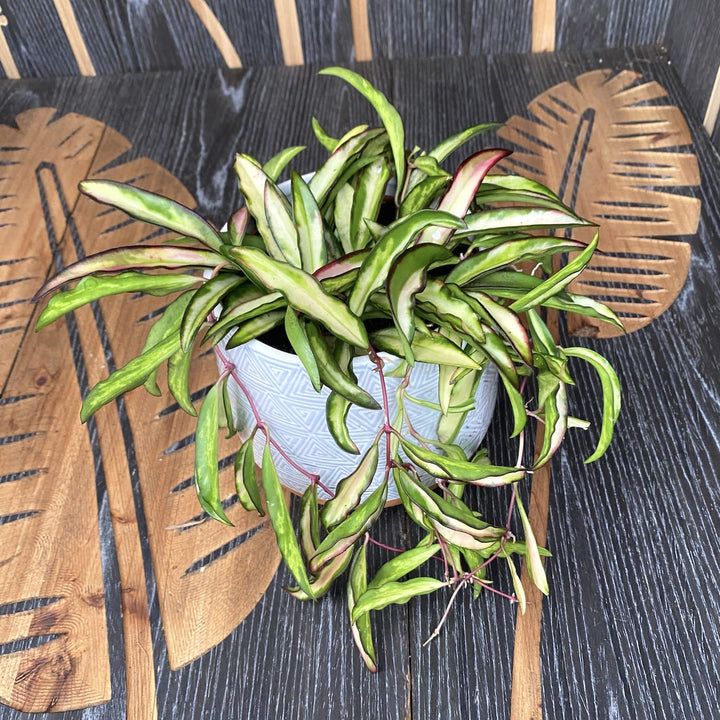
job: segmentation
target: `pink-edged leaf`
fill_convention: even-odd
[[[162,245],[160,246],[128,246],[105,251],[92,255],[81,261],[71,264],[43,285],[33,298],[34,302],[45,295],[67,283],[98,272],[113,273],[133,269],[172,268],[205,267],[213,268],[228,262],[225,258],[212,251]]]
[[[502,149],[488,149],[475,154],[463,162],[459,167],[450,186],[441,199],[438,209],[451,213],[461,219],[465,216],[479,186],[484,178],[492,167],[503,158],[510,154],[510,151]],[[444,244],[452,233],[452,229],[437,229],[422,234],[420,242],[439,244]]]

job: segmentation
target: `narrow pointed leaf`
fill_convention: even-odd
[[[276,182],[278,178],[286,167],[292,160],[296,156],[305,149],[305,146],[293,146],[282,150],[265,163],[262,168],[265,173],[272,181]]]
[[[291,179],[294,217],[297,233],[302,268],[312,274],[327,263],[327,254],[325,242],[322,216],[319,208],[307,184],[299,174],[293,172]]]
[[[366,532],[370,529],[379,516],[383,509],[387,498],[388,482],[386,480],[362,502],[353,513],[338,525],[324,538],[310,562],[311,571],[316,572],[326,563],[343,552],[352,545]]]
[[[305,329],[310,348],[315,358],[321,382],[333,391],[346,398],[355,404],[369,409],[378,410],[380,406],[376,399],[358,385],[356,381],[343,371],[341,367],[333,356],[319,330],[313,323],[309,323]]]
[[[143,384],[148,376],[163,362],[179,349],[179,338],[174,334],[134,358],[123,367],[116,371],[93,387],[83,402],[81,409],[81,421],[84,422],[99,409],[124,393],[136,388]]]
[[[565,354],[569,357],[575,357],[583,359],[594,367],[600,377],[603,394],[603,415],[600,435],[597,447],[590,457],[585,460],[586,463],[593,462],[603,455],[611,442],[615,425],[621,409],[621,388],[619,379],[614,369],[606,359],[591,349],[582,347],[565,348]]]
[[[482,233],[502,231],[502,232],[560,228],[589,226],[593,224],[580,218],[571,212],[545,208],[494,208],[485,210],[465,216],[467,228],[456,233],[456,238],[476,235]]]
[[[269,230],[287,263],[296,267],[301,267],[302,263],[297,230],[294,224],[289,203],[284,194],[271,182],[267,182],[264,187],[264,201],[265,213]]]
[[[371,672],[377,672],[374,647],[371,632],[370,619],[368,613],[363,613],[354,618],[353,613],[357,598],[364,594],[367,588],[367,572],[366,545],[362,544],[355,552],[347,585],[347,600],[353,638],[364,662]]]
[[[288,339],[296,355],[300,360],[304,367],[313,386],[318,393],[321,389],[321,381],[316,359],[313,353],[306,333],[304,320],[298,317],[295,311],[290,307],[288,307],[285,316],[285,331]]]
[[[221,301],[226,294],[247,280],[242,276],[229,273],[220,273],[219,275],[206,281],[203,286],[194,293],[184,313],[180,329],[181,347],[187,351],[192,345],[199,330],[207,320],[208,316]]]
[[[323,146],[327,150],[332,153],[336,148],[340,140],[330,137],[316,118],[312,117],[312,129],[317,139]]]
[[[528,570],[531,579],[538,589],[545,595],[549,595],[549,589],[543,565],[537,543],[523,504],[518,494],[516,494],[516,502],[519,514],[520,514],[524,532],[526,537],[526,558]]]
[[[505,554],[509,567],[516,598],[518,602],[521,613],[524,614],[526,610],[526,593],[521,581],[520,576],[515,566],[513,559],[509,555]]]
[[[424,244],[411,247],[400,254],[390,267],[386,283],[386,291],[395,324],[400,333],[404,348],[404,355],[410,364],[415,363],[411,345],[415,333],[414,312],[416,294],[424,289],[427,283],[427,272],[435,266],[457,262],[457,258],[448,250],[441,246]]]
[[[233,331],[225,346],[230,349],[246,343],[263,335],[281,324],[285,317],[285,311],[281,310],[276,310],[253,318],[243,323]]]
[[[471,338],[478,343],[483,343],[485,339],[485,333],[477,314],[466,296],[453,296],[448,286],[443,282],[434,279],[427,282],[426,287],[415,298],[422,306],[431,305],[434,315],[444,319],[456,331]]]
[[[101,252],[70,265],[45,283],[33,298],[33,302],[68,282],[99,272],[116,273],[134,268],[142,269],[165,268],[179,268],[186,270],[192,267],[205,267],[212,268],[226,263],[225,258],[212,251],[161,245],[162,246],[124,247]]]
[[[545,425],[542,446],[533,467],[537,468],[548,462],[560,446],[563,440],[567,428],[568,410],[566,384],[554,378],[556,381],[555,388],[548,396],[544,404],[544,413]]]
[[[432,149],[428,154],[439,161],[443,160],[453,152],[467,142],[477,136],[485,132],[496,129],[502,126],[500,123],[483,123],[463,130],[447,138]]]
[[[454,283],[460,286],[472,281],[483,274],[528,259],[536,259],[540,256],[545,256],[582,249],[586,246],[581,242],[554,237],[511,240],[469,257],[460,263],[446,276],[446,283]]]
[[[364,326],[357,316],[351,312],[343,302],[325,292],[317,278],[299,268],[290,266],[272,259],[256,249],[241,247],[232,247],[227,250],[228,254],[262,285],[270,290],[277,290],[283,294],[291,306],[323,324],[329,331],[342,340],[358,347],[367,348],[368,338]]]
[[[380,610],[392,604],[406,604],[411,598],[429,594],[449,585],[449,581],[444,581],[429,577],[419,577],[401,582],[388,582],[379,587],[370,588],[358,598],[352,614],[353,619],[357,618],[363,614],[373,610]]]
[[[184,351],[182,347],[173,353],[168,360],[167,376],[168,389],[175,400],[182,409],[191,416],[197,416],[192,400],[189,385],[189,374],[192,356],[192,350]]]
[[[225,513],[221,502],[219,482],[218,455],[218,387],[215,383],[210,389],[204,399],[198,417],[195,436],[195,485],[199,501],[205,511],[213,518],[227,525],[232,524]]]
[[[300,507],[300,544],[304,554],[308,560],[314,556],[320,543],[319,532],[319,511],[317,489],[317,483],[311,483],[303,494]]]
[[[416,183],[403,199],[398,212],[398,217],[405,217],[430,206],[435,199],[448,187],[451,181],[451,177],[447,176],[431,176]]]
[[[398,580],[419,567],[429,560],[435,554],[440,552],[440,545],[436,544],[432,544],[424,546],[417,547],[394,556],[391,560],[381,566],[369,584],[368,589],[381,587],[384,584]]]
[[[462,368],[479,369],[480,365],[466,354],[463,350],[446,338],[433,330],[428,336],[416,334],[411,345],[413,355],[416,361],[437,364],[443,364]],[[373,347],[379,350],[391,353],[399,357],[403,357],[404,346],[399,332],[393,327],[371,333],[370,340]]]
[[[331,67],[319,71],[324,75],[333,75],[344,80],[352,86],[366,98],[377,112],[387,132],[395,165],[397,184],[397,198],[402,190],[404,182],[406,168],[404,142],[405,144],[404,130],[401,117],[397,111],[390,103],[384,94],[375,88],[363,77],[345,68]]]
[[[409,245],[418,233],[429,226],[459,228],[463,226],[463,222],[451,214],[434,210],[422,210],[397,222],[373,248],[361,267],[357,280],[349,299],[349,307],[355,314],[361,314],[370,295],[384,284],[393,262]]]
[[[314,599],[318,599],[324,596],[331,588],[334,582],[344,571],[352,559],[354,548],[350,547],[343,553],[335,558],[329,563],[323,567],[319,573],[311,580],[311,585],[314,595]],[[296,599],[303,601],[311,599],[300,587],[293,588],[283,588]]]
[[[326,402],[326,424],[329,431],[337,445],[342,449],[352,454],[359,454],[359,449],[351,437],[349,431],[347,424],[347,416],[352,403],[351,401],[338,393],[331,391]]]
[[[519,300],[510,305],[510,309],[520,313],[538,304],[561,291],[581,273],[592,257],[597,247],[599,236],[597,232],[592,241],[587,247],[565,266]]]
[[[118,275],[100,276],[87,276],[80,280],[76,287],[65,292],[57,294],[50,299],[47,306],[39,316],[36,326],[36,332],[67,313],[95,300],[117,294],[140,292],[155,296],[161,296],[188,289],[201,282],[201,278],[187,274],[171,274],[155,275],[130,271]]]
[[[375,220],[378,216],[379,210],[384,197],[386,186],[390,177],[390,170],[386,158],[381,156],[362,169],[358,177],[357,185],[353,194],[353,202],[350,215],[349,236],[350,244],[353,250],[363,249],[371,239],[370,231],[365,221],[366,219]]]
[[[488,149],[471,156],[460,165],[448,189],[442,198],[438,206],[438,210],[445,211],[461,218],[465,216],[479,186],[485,176],[494,165],[508,155],[511,151],[500,149]],[[452,232],[452,229],[434,230],[432,234],[425,232],[421,238],[421,242],[429,242],[437,244],[445,244]]]
[[[219,250],[222,244],[219,234],[211,225],[192,210],[166,197],[125,184],[106,180],[84,180],[79,185],[79,189],[88,196],[100,202],[114,206],[122,210],[135,219],[163,227],[183,235],[194,238],[214,250]]]
[[[370,447],[351,474],[340,480],[335,491],[335,496],[325,503],[322,512],[322,520],[326,528],[331,529],[346,519],[351,512],[357,507],[365,490],[370,486],[377,468],[379,454],[378,443],[374,442]]]
[[[302,553],[299,547],[280,481],[271,455],[269,438],[266,438],[262,461],[261,475],[268,513],[275,533],[279,549],[288,568],[295,578],[301,589],[311,598],[315,597],[306,571]]]
[[[253,430],[252,434],[241,446],[235,458],[234,467],[236,493],[240,502],[244,509],[250,512],[255,511],[264,517],[265,513],[262,503],[253,452],[253,443],[257,430]]]

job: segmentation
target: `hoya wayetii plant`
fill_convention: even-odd
[[[314,118],[312,128],[330,155],[308,180],[292,171],[289,193],[283,193],[275,182],[301,148],[288,148],[264,163],[240,153],[234,165],[243,202],[223,232],[177,202],[133,187],[106,181],[83,181],[81,188],[88,196],[179,234],[177,243],[123,247],[94,255],[64,269],[39,291],[38,298],[58,289],[38,319],[38,329],[85,304],[120,292],[173,296],[149,332],[141,354],[92,388],[81,408],[82,421],[125,392],[143,385],[155,393],[158,368],[166,362],[168,389],[182,409],[197,417],[195,480],[199,503],[212,518],[228,523],[219,486],[218,434],[236,429],[227,384],[236,383],[254,417],[235,459],[236,493],[245,510],[269,514],[282,556],[297,585],[287,591],[301,599],[319,599],[337,580],[345,583],[352,634],[367,667],[376,670],[370,613],[436,591],[447,593],[449,609],[462,586],[498,593],[526,606],[515,557],[525,557],[532,581],[546,594],[548,588],[539,548],[516,485],[551,459],[569,427],[589,425],[569,415],[567,390],[574,385],[567,360],[577,357],[595,367],[602,385],[602,415],[597,446],[587,462],[598,459],[608,448],[620,407],[619,381],[609,362],[591,348],[559,346],[544,321],[546,311],[579,313],[620,326],[618,318],[604,305],[566,290],[596,251],[597,236],[588,244],[566,237],[565,229],[587,225],[544,186],[518,176],[489,172],[509,152],[492,148],[469,156],[451,175],[440,164],[463,144],[496,125],[478,125],[450,137],[429,151],[406,150],[402,120],[385,96],[357,74],[338,67],[321,71],[345,80],[370,102],[383,122],[379,128],[356,127],[339,139],[330,138]],[[243,371],[230,360],[228,350],[277,331],[300,360],[315,390],[326,393],[326,426],[341,451],[358,457],[354,470],[332,488],[313,469],[313,457],[290,457],[243,383]],[[494,368],[512,407],[514,465],[492,465],[484,449],[468,454],[455,441],[472,406],[481,376]],[[392,483],[405,511],[423,532],[416,546],[399,550],[369,578],[367,553],[379,542],[372,529],[383,510]],[[187,381],[194,346],[202,342],[213,348],[222,372],[196,411]],[[486,489],[512,486],[507,514],[497,526],[486,521],[462,499],[468,484]],[[308,479],[295,527],[276,465],[280,456]],[[378,411],[375,439],[360,452],[347,425],[348,411],[355,406]],[[421,363],[438,366],[437,402],[413,396],[413,373]],[[440,416],[435,436],[424,437],[410,420],[408,406],[427,404]],[[358,384],[352,363],[357,356],[369,358],[382,388],[377,398]],[[533,466],[524,464],[528,418],[545,426]],[[499,590],[488,579],[488,566],[496,560],[507,564],[513,589]],[[522,540],[509,531],[515,511],[523,534]],[[387,378],[399,378],[391,407]],[[253,449],[263,446],[258,480]]]

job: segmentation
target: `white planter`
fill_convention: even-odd
[[[326,427],[325,408],[328,388],[316,393],[299,359],[295,355],[280,351],[257,340],[253,340],[239,347],[223,351],[238,369],[239,377],[250,394],[261,418],[267,425],[272,437],[294,461],[307,471],[319,475],[323,484],[333,490],[339,481],[354,470],[360,457],[346,452],[337,446]],[[466,420],[455,441],[469,454],[475,451],[485,435],[494,409],[497,389],[497,372],[495,366],[489,363],[480,381],[475,399],[475,408],[468,413]],[[350,435],[362,454],[370,447],[384,421],[383,411],[351,406],[347,420]],[[434,403],[438,402],[438,367],[418,362],[412,372],[408,392],[414,397]],[[239,433],[244,441],[252,431],[256,423],[247,401],[236,382],[229,378],[228,388]],[[411,423],[422,436],[437,439],[439,412],[407,401],[406,408]],[[360,385],[380,402],[381,394],[379,377],[368,357],[355,358],[353,368]],[[273,447],[273,455],[281,482],[295,492],[302,493],[308,485],[307,477],[291,466]],[[386,376],[401,362],[398,358],[383,353],[391,419],[396,414],[395,392],[403,378]],[[385,464],[384,445],[382,442],[378,470],[368,493],[382,481]],[[264,435],[258,432],[254,441],[255,462],[259,465],[264,447]],[[389,488],[388,502],[399,498],[392,482]]]

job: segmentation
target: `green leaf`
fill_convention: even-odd
[[[84,422],[99,409],[122,394],[138,387],[143,384],[148,376],[163,362],[179,349],[179,338],[175,335],[171,335],[133,359],[124,366],[94,386],[85,399],[81,408],[81,421]]]
[[[357,127],[343,138],[327,160],[315,173],[309,182],[309,187],[319,206],[323,208],[326,201],[332,199],[332,191],[334,187],[340,188],[348,179],[343,179],[347,171],[368,142],[384,134],[383,130],[378,128],[368,129],[364,127]],[[367,164],[367,158],[362,164]]]
[[[321,387],[320,375],[316,360],[307,337],[304,320],[300,319],[292,308],[287,307],[285,317],[285,331],[288,339],[296,355],[302,363],[315,390],[320,393]]]
[[[154,322],[147,335],[141,354],[145,352],[165,339],[178,334],[182,318],[188,304],[192,300],[193,293],[188,291],[173,300],[163,311],[159,318]],[[157,381],[158,368],[155,368],[148,376],[144,383],[146,391],[152,395],[161,396],[161,391]]]
[[[588,348],[580,347],[564,348],[565,354],[569,357],[581,358],[592,365],[600,376],[603,394],[603,415],[600,435],[597,447],[590,457],[585,460],[586,463],[595,461],[605,453],[611,442],[615,425],[621,409],[621,388],[619,378],[610,363],[603,356]]]
[[[352,86],[366,98],[378,113],[388,135],[396,171],[397,187],[397,197],[399,197],[403,187],[405,176],[405,169],[404,130],[401,117],[397,111],[389,102],[384,94],[376,89],[363,77],[345,68],[331,67],[319,71],[324,75],[333,75],[342,79]]]
[[[318,599],[326,594],[330,589],[336,579],[340,576],[352,559],[354,548],[350,547],[343,553],[335,558],[329,563],[323,567],[321,571],[311,580],[311,585],[314,595],[314,599]],[[294,588],[284,588],[290,595],[299,600],[305,601],[311,599],[300,587]]]
[[[370,588],[358,598],[351,617],[355,619],[372,610],[380,610],[391,604],[406,604],[411,598],[429,594],[449,585],[450,581],[443,581],[429,577],[419,577],[402,582],[388,582],[379,587]]]
[[[519,495],[516,492],[516,503],[521,519],[526,539],[526,558],[528,570],[531,579],[538,589],[545,595],[549,595],[549,588],[537,543],[531,526]]]
[[[586,247],[581,242],[554,237],[537,237],[529,239],[511,240],[469,257],[460,263],[446,276],[446,283],[454,283],[461,286],[474,280],[483,274],[526,260],[538,261],[542,258],[555,254],[574,251]]]
[[[507,150],[489,149],[475,154],[466,159],[459,167],[450,186],[442,198],[438,206],[438,210],[448,212],[460,218],[465,216],[479,186],[485,176],[494,165],[511,153]],[[438,244],[445,244],[452,232],[452,228],[443,230],[435,230],[431,233],[424,232],[420,241]]]
[[[275,242],[280,249],[285,260],[291,265],[301,268],[302,264],[298,235],[292,216],[290,205],[286,197],[274,184],[269,181],[265,184],[263,197],[266,217],[269,229]]]
[[[268,291],[264,288],[260,289],[250,283],[240,285],[240,293],[234,293],[232,300],[228,299],[227,307],[223,307],[220,317],[209,330],[207,336],[214,343],[220,340],[234,327],[255,317],[260,316],[285,307],[287,303],[281,293]]]
[[[538,377],[538,381],[548,377],[552,383],[552,389],[546,395],[544,406],[544,416],[545,424],[542,445],[533,467],[537,468],[548,462],[561,445],[567,428],[568,412],[566,385],[555,377],[546,372],[541,372]]]
[[[317,279],[299,268],[290,266],[272,259],[257,249],[242,247],[232,247],[227,249],[228,254],[237,262],[261,285],[270,290],[277,290],[285,296],[289,305],[321,323],[333,334],[340,339],[353,345],[364,349],[368,347],[368,338],[364,326],[357,316],[351,312],[342,301],[326,293]]]
[[[315,117],[312,117],[312,129],[318,141],[331,153],[335,150],[339,142],[338,140],[329,136]]]
[[[316,572],[325,564],[354,544],[362,535],[370,529],[379,516],[383,509],[387,498],[388,482],[386,478],[357,508],[354,512],[338,525],[324,538],[310,562],[310,568],[312,572]]]
[[[291,178],[294,218],[297,229],[297,234],[302,268],[308,272],[313,273],[327,263],[327,255],[324,234],[322,215],[308,185],[298,173],[293,172]]]
[[[457,258],[443,246],[424,244],[411,247],[401,253],[389,268],[386,284],[386,291],[395,324],[399,331],[404,350],[403,355],[411,365],[415,362],[411,346],[415,331],[414,312],[416,294],[426,288],[428,271],[438,266],[457,262]]]
[[[226,343],[226,348],[230,349],[246,343],[263,335],[282,323],[285,317],[285,312],[281,310],[276,310],[260,316],[254,317],[237,327]]]
[[[447,176],[431,176],[416,183],[403,199],[398,212],[398,218],[405,217],[430,206],[435,199],[450,185],[451,178]]]
[[[524,478],[525,472],[523,468],[496,466],[488,464],[480,464],[436,453],[428,449],[405,440],[401,440],[402,447],[411,461],[435,477],[450,480],[463,482],[488,487],[496,487],[516,482]]]
[[[358,180],[353,196],[350,218],[349,233],[350,246],[354,250],[363,249],[371,239],[370,231],[365,222],[366,219],[375,220],[378,216],[390,175],[390,170],[386,158],[381,156],[362,169],[358,176]]]
[[[199,501],[204,510],[213,518],[227,525],[232,525],[225,512],[220,497],[218,459],[218,387],[215,383],[210,389],[204,399],[198,417],[195,438],[195,485]]]
[[[376,672],[377,668],[371,630],[369,615],[365,613],[359,615],[353,620],[353,613],[357,599],[367,590],[367,574],[366,545],[362,544],[355,552],[347,585],[347,600],[353,638],[363,660],[371,672]]]
[[[373,579],[368,586],[369,589],[377,588],[389,582],[396,581],[422,565],[426,562],[434,555],[440,552],[440,545],[436,544],[429,544],[431,545],[422,546],[400,553],[379,568]]]
[[[428,336],[416,334],[411,345],[412,352],[416,361],[472,369],[479,369],[480,365],[466,354],[463,350],[436,331],[430,331]],[[395,327],[377,331],[370,334],[370,342],[375,349],[393,354],[399,357],[403,357],[404,347],[401,336]]]
[[[197,415],[193,404],[189,387],[189,373],[192,356],[192,350],[184,351],[181,347],[177,351],[172,354],[168,360],[167,373],[167,378],[168,388],[171,394],[180,407],[187,413],[192,416]]]
[[[256,428],[241,446],[235,458],[234,464],[235,480],[235,487],[238,498],[243,508],[248,511],[256,511],[262,516],[266,515],[262,503],[253,452],[253,443],[257,430]]]
[[[211,251],[167,246],[124,247],[97,253],[70,265],[45,283],[32,299],[34,303],[45,295],[67,283],[100,272],[116,273],[133,268],[146,269],[161,268],[179,268],[186,270],[192,267],[215,267],[226,263],[225,258]]]
[[[348,303],[351,311],[358,315],[362,314],[368,299],[374,291],[382,287],[394,261],[409,245],[417,233],[430,226],[457,228],[463,226],[463,222],[449,213],[432,210],[422,210],[397,222],[372,249],[362,265]]]
[[[338,393],[331,391],[326,402],[326,425],[331,435],[338,446],[342,449],[352,454],[359,454],[359,450],[357,446],[351,438],[347,424],[347,416],[351,405],[351,401]]]
[[[299,547],[291,519],[270,450],[270,439],[267,435],[263,453],[261,473],[262,484],[265,494],[267,509],[276,537],[279,549],[288,568],[293,575],[300,587],[313,600],[315,596],[309,580],[301,551]]]
[[[118,294],[140,292],[155,296],[161,296],[188,289],[201,282],[201,278],[187,274],[154,275],[132,271],[110,276],[87,276],[81,279],[75,288],[53,296],[39,317],[36,326],[36,332],[67,313],[98,299]]]
[[[516,301],[510,305],[510,309],[520,313],[540,303],[561,291],[581,273],[592,257],[597,247],[600,234],[596,233],[591,243],[571,261],[557,272],[524,296],[521,300]]]
[[[367,451],[352,473],[339,481],[335,491],[335,496],[324,505],[322,512],[322,520],[326,528],[331,529],[346,519],[351,512],[357,507],[364,492],[370,485],[377,469],[379,453],[378,443],[374,442]]]
[[[320,542],[319,533],[319,511],[317,489],[317,483],[311,483],[305,491],[302,496],[300,507],[300,545],[308,562],[314,555]]]
[[[242,276],[230,273],[221,273],[213,278],[207,280],[193,295],[183,315],[180,331],[181,347],[186,351],[190,349],[199,331],[212,311],[222,300],[225,295],[247,280]]]
[[[344,372],[333,356],[320,332],[314,323],[309,323],[305,329],[311,350],[315,358],[321,382],[335,392],[359,406],[373,410],[381,409],[379,403],[365,390],[358,385],[355,379]]]
[[[488,131],[502,127],[501,123],[483,123],[463,130],[447,138],[430,151],[429,155],[435,158],[439,161],[443,160],[453,152],[467,142],[477,136]]]
[[[468,337],[481,344],[485,342],[485,333],[477,314],[466,296],[454,297],[446,283],[434,279],[427,282],[426,287],[415,298],[421,304],[424,311],[428,305],[432,307],[434,316],[442,318],[456,331]]]
[[[526,594],[520,578],[520,576],[516,568],[513,560],[509,555],[502,553],[506,557],[509,567],[511,575],[516,598],[520,608],[521,613],[524,614],[526,610]]]
[[[84,180],[79,185],[79,189],[88,196],[100,202],[117,207],[136,219],[165,228],[197,240],[214,250],[219,250],[222,244],[219,234],[211,225],[192,210],[166,197],[125,184],[106,180]]]
[[[262,168],[264,172],[272,181],[276,182],[278,178],[286,167],[299,153],[305,149],[305,146],[293,146],[282,150],[265,163]]]
[[[489,232],[525,231],[530,230],[588,226],[593,224],[568,211],[544,208],[493,208],[465,216],[467,228],[456,233],[456,238],[466,237]]]

